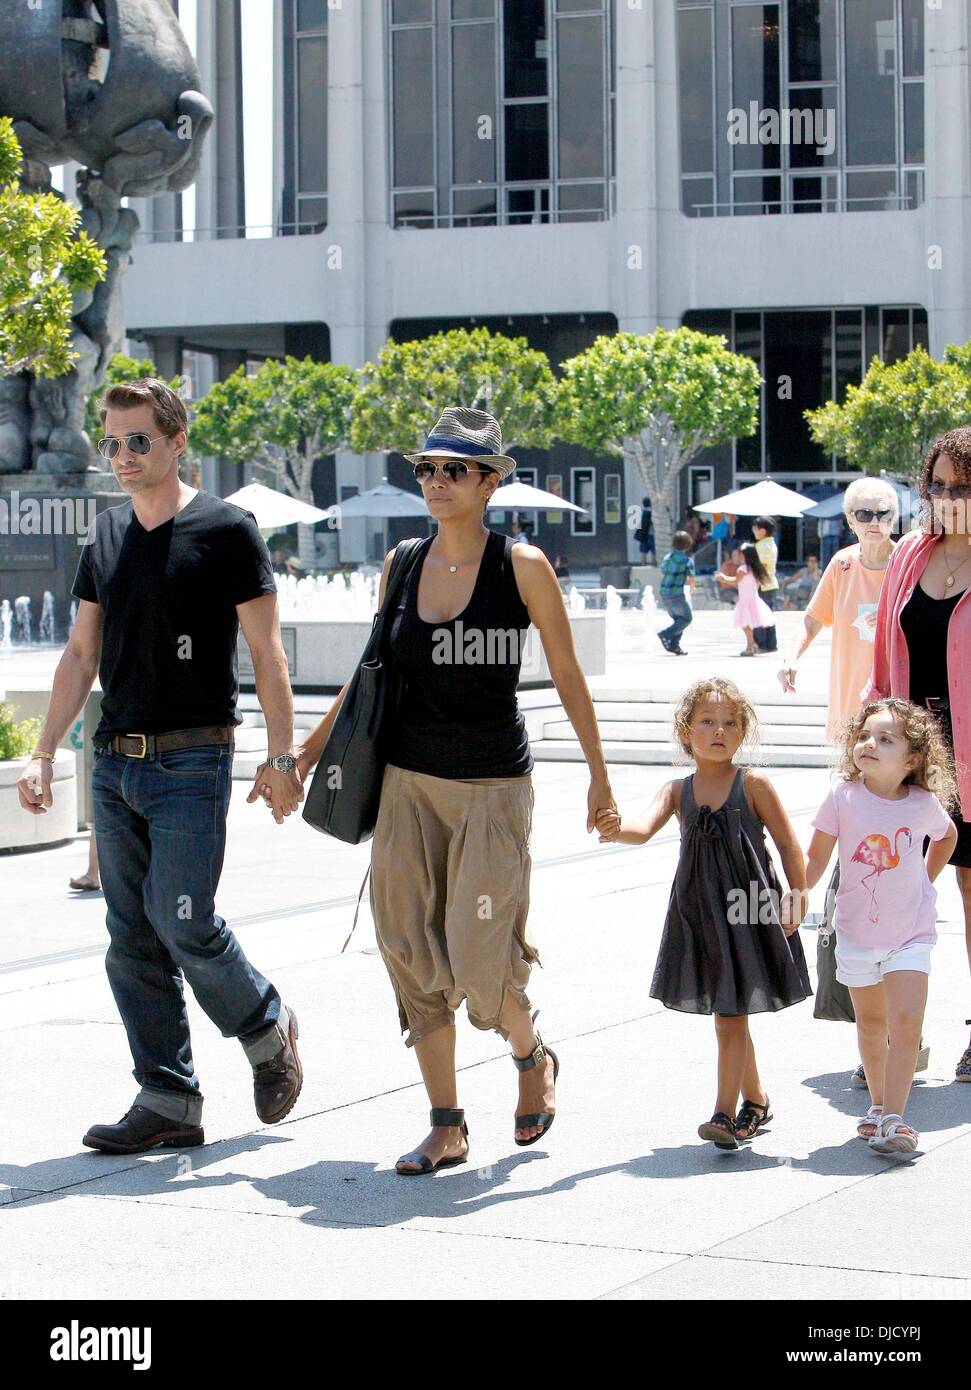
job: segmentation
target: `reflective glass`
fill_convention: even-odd
[[[862,310],[837,310],[835,314],[835,368],[834,399],[840,403],[845,399],[846,389],[850,384],[858,385],[862,378],[863,331]]]
[[[682,179],[682,211],[689,216],[714,216],[714,208],[710,205],[714,203],[714,179],[694,177]]]
[[[430,227],[434,225],[433,213],[434,203],[434,195],[430,192],[396,194],[394,200],[395,226]]]
[[[397,187],[430,185],[434,182],[433,145],[434,104],[431,99],[433,88],[432,63],[432,31],[428,29],[394,31],[393,41],[394,182]]]
[[[452,0],[452,18],[456,20],[465,19],[491,18],[495,16],[496,7],[495,0]]]
[[[456,190],[453,195],[453,226],[487,226],[496,225],[497,219],[496,189],[492,188],[479,190]]]
[[[790,82],[835,80],[837,72],[836,0],[789,0],[787,15],[788,33],[788,74]]]
[[[792,169],[820,168],[839,164],[839,154],[836,88],[811,87],[789,90],[789,112],[783,137],[789,144],[789,164]]]
[[[548,94],[548,52],[549,42],[546,30],[546,0],[504,0],[503,14],[504,36],[504,93],[506,97],[542,96]]]
[[[894,210],[898,208],[896,170],[890,169],[869,172],[846,174],[846,207],[848,211],[865,211]]]
[[[924,84],[920,82],[903,84],[904,114],[904,147],[903,162],[910,164],[923,164],[924,156]]]
[[[433,0],[393,0],[392,9],[393,23],[424,22],[431,22],[433,18]]]
[[[326,0],[297,0],[297,7],[296,22],[298,30],[316,30],[327,29],[327,5]]]
[[[906,356],[910,350],[910,334],[909,313],[908,309],[886,309],[882,311],[881,357],[888,366]]]
[[[902,75],[906,77],[916,77],[924,75],[924,14],[925,0],[902,0],[902,46],[903,52]]]
[[[297,42],[298,116],[298,189],[305,192],[322,192],[327,186],[327,37],[302,37]]]
[[[713,130],[712,31],[712,14],[708,8],[678,12],[678,79],[681,155],[682,173],[706,172],[714,170]]]
[[[506,106],[505,114],[505,178],[510,181],[545,180],[549,177],[549,127],[548,102]]]
[[[896,41],[895,0],[853,0],[844,8],[845,24],[846,112],[847,165],[888,165],[896,163],[895,117]]]
[[[603,177],[605,173],[604,86],[604,23],[602,17],[587,17],[557,20],[559,144],[559,176],[565,179]]]
[[[779,43],[779,4],[737,6],[732,9],[733,107],[743,112],[742,141],[731,146],[735,169],[748,170],[779,168],[781,163],[781,146],[777,143],[760,143],[761,117],[753,124],[751,117],[751,102],[759,112],[778,112],[780,106]]]
[[[496,126],[495,63],[496,29],[494,24],[456,26],[452,31],[453,147],[453,178],[456,183],[494,182],[496,176],[496,148],[498,133]]]

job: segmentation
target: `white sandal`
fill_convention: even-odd
[[[876,1152],[886,1154],[898,1152],[909,1153],[916,1151],[919,1139],[918,1133],[903,1121],[903,1117],[898,1114],[885,1114],[882,1118],[877,1136],[869,1141],[871,1149]]]
[[[883,1106],[871,1104],[864,1118],[857,1124],[857,1135],[861,1139],[870,1141],[878,1136],[883,1115]]]

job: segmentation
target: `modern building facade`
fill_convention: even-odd
[[[718,333],[757,362],[765,379],[759,433],[699,456],[683,477],[682,506],[769,474],[800,488],[845,475],[811,440],[802,413],[859,380],[875,353],[891,360],[923,342],[933,354],[971,337],[969,230],[971,219],[971,5],[958,0],[555,0],[273,0],[272,89],[273,234],[246,228],[239,7],[196,0],[196,51],[217,119],[195,194],[195,230],[186,229],[183,194],[139,205],[144,229],[126,285],[126,324],[167,373],[190,368],[199,389],[244,362],[289,351],[361,365],[386,341],[473,322],[524,335],[558,364],[601,334],[687,325]],[[521,457],[530,481],[555,484],[590,510],[587,519],[538,522],[540,543],[582,567],[636,555],[625,512],[646,490],[632,467],[561,446]],[[322,503],[403,474],[400,460],[346,455],[318,470]],[[358,526],[340,537],[344,558],[360,558],[375,541]],[[211,476],[226,491],[234,479]]]

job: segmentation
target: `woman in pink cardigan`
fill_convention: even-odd
[[[971,427],[961,427],[941,435],[927,452],[918,482],[924,513],[922,527],[903,536],[891,556],[878,603],[871,679],[862,694],[864,700],[893,695],[933,710],[953,751],[960,804],[951,814],[958,831],[958,842],[949,862],[955,865],[964,910],[967,948],[971,968],[971,523]],[[956,1081],[971,1082],[971,1043],[956,1067]]]

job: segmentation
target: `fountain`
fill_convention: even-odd
[[[0,651],[9,652],[12,648],[12,610],[9,600],[3,599],[0,603]]]
[[[14,631],[17,641],[24,644],[30,644],[32,636],[31,602],[29,596],[20,596],[14,600]]]
[[[42,611],[39,630],[39,642],[53,644],[55,637],[54,598],[52,591],[45,590],[43,596]]]

